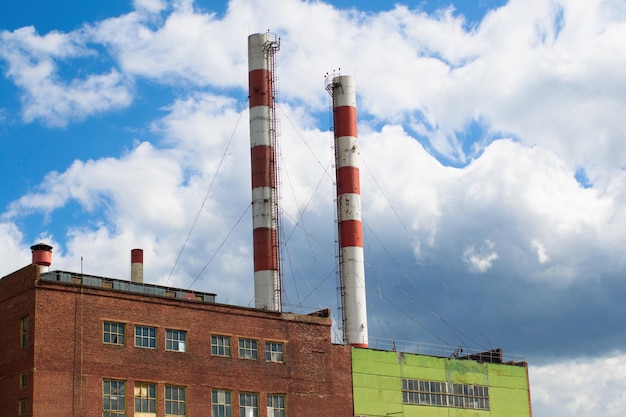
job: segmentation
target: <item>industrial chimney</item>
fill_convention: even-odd
[[[275,64],[275,53],[279,50],[280,40],[269,33],[250,35],[248,39],[249,69],[249,99],[252,189],[253,240],[254,262],[255,307],[275,311],[281,311],[281,283],[279,269],[278,219],[276,154],[277,124],[275,112],[274,70]]]
[[[343,318],[343,335],[345,344],[360,347],[368,347],[368,338],[365,283],[361,213],[360,186],[357,133],[355,84],[352,76],[333,76],[327,78],[326,88],[332,96],[333,106],[334,138],[336,178],[340,283],[341,287]]]
[[[131,249],[131,282],[139,283],[143,283],[143,249]]]
[[[31,246],[32,256],[32,263],[38,265],[40,273],[44,273],[49,271],[49,266],[51,265],[52,257],[52,246],[42,243]]]

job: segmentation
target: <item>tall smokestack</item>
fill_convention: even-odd
[[[139,283],[143,283],[143,249],[131,249],[131,282]]]
[[[359,165],[358,154],[355,84],[353,76],[333,76],[331,82],[327,82],[326,88],[331,93],[333,102],[334,142],[335,152],[339,255],[339,262],[343,315],[343,335],[345,344],[361,347],[368,347],[368,338],[365,283],[361,213]]]
[[[277,199],[276,142],[277,137],[274,95],[274,81],[275,53],[279,50],[280,42],[274,35],[264,33],[250,35],[248,39],[249,73],[250,136],[251,150],[252,194],[253,236],[254,265],[255,307],[275,311],[281,311],[281,286],[279,270],[278,215]]]
[[[32,263],[38,265],[40,273],[44,273],[49,271],[49,266],[51,265],[52,257],[52,246],[42,243],[31,246],[32,256]]]

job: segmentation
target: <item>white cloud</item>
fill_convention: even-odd
[[[622,415],[626,401],[626,357],[621,354],[615,354],[602,358],[583,358],[555,364],[530,367],[530,376],[533,410],[533,415],[540,416],[575,415],[581,417],[594,417],[600,415],[608,417],[617,417]]]
[[[148,11],[146,12],[150,13],[158,13],[162,11],[166,8],[166,4],[165,0],[133,0],[133,6],[135,9]]]
[[[23,108],[22,115],[25,122],[40,120],[50,126],[64,127],[70,120],[81,120],[90,115],[127,106],[131,102],[130,83],[114,68],[103,74],[91,74],[81,78],[77,77],[70,81],[64,81],[59,78],[57,62],[60,60],[85,58],[95,53],[84,46],[84,40],[79,32],[68,34],[52,32],[40,37],[33,27],[25,27],[12,32],[2,31],[0,38],[0,57],[8,62],[7,76],[13,80],[23,91],[21,99]]]
[[[531,241],[531,246],[536,252],[538,261],[542,264],[543,264],[549,261],[550,259],[543,244],[538,240],[537,241],[536,239]]]
[[[498,260],[498,254],[494,251],[495,245],[494,243],[487,239],[483,243],[477,250],[473,245],[465,248],[462,255],[463,260],[468,266],[470,272],[477,273],[484,273],[492,267],[494,261]]]

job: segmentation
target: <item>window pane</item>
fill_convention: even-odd
[[[185,387],[173,386],[166,386],[165,391],[165,400],[166,414],[171,415],[185,415]]]

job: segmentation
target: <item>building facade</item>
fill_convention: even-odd
[[[437,417],[532,417],[526,362],[502,363],[499,351],[488,352],[471,357],[440,357],[400,352],[354,348],[352,352],[353,388],[355,415],[361,417],[395,416],[412,417],[422,416]]]
[[[75,274],[61,271],[43,272],[33,264],[0,279],[0,328],[6,337],[0,349],[0,417],[19,416],[46,417],[95,416],[110,417],[131,416],[146,417],[187,416],[253,417],[262,416],[329,416],[353,416],[350,347],[331,343],[331,320],[326,310],[310,315],[298,315],[214,303],[214,295],[121,280]]]

